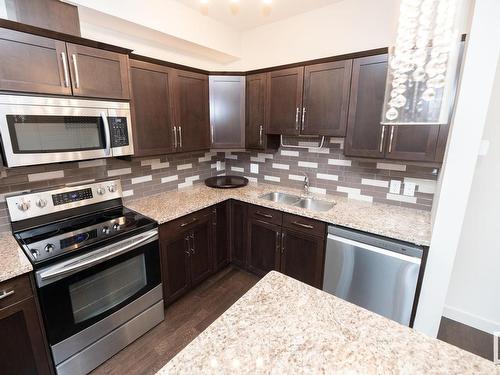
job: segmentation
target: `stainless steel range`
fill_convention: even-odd
[[[158,230],[156,222],[123,206],[120,180],[115,180],[29,193],[6,198],[14,235],[34,266],[38,295],[48,339],[58,374],[86,374],[163,320],[164,316],[159,253]]]

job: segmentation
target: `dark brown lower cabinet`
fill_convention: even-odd
[[[249,261],[248,266],[249,270],[261,276],[263,276],[273,270],[280,270],[280,255],[281,225],[272,224],[258,219],[251,219],[249,225],[248,247],[249,251]]]
[[[27,274],[0,284],[0,291],[11,292],[13,289],[14,293],[2,300],[0,307],[0,374],[52,374],[52,367],[48,355],[45,337],[42,328],[35,299],[31,293],[30,281]],[[17,287],[21,284],[27,285],[21,285],[22,289],[16,297]],[[28,298],[23,298],[27,295],[19,296],[29,289],[29,294]]]
[[[231,257],[230,256],[231,262],[241,267],[247,267],[247,240],[247,211],[248,205],[245,203],[237,201],[231,201],[230,229]]]
[[[222,269],[229,264],[230,259],[229,244],[229,231],[230,203],[226,201],[215,206],[212,211],[213,217],[212,223],[214,244],[213,249],[214,257],[214,273]]]
[[[208,277],[212,271],[212,215],[210,209],[206,209],[192,214],[160,226],[160,239],[162,266],[164,297],[165,304],[169,304],[178,298]]]

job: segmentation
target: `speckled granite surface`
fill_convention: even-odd
[[[236,199],[242,201],[312,218],[330,223],[364,231],[420,245],[429,245],[431,234],[431,212],[377,203],[373,203],[351,200],[340,196],[324,195],[317,195],[317,199],[336,201],[334,208],[326,212],[316,212],[279,203],[272,202],[259,198],[262,194],[273,191],[288,192],[301,195],[301,191],[287,188],[282,188],[272,185],[251,183],[245,187],[236,189],[214,189],[201,185],[182,190],[167,192],[126,203],[128,207],[156,220],[160,223],[166,222],[228,199]]]
[[[32,271],[32,266],[28,259],[13,236],[9,233],[2,233],[0,236],[0,282],[10,279],[28,272]]]
[[[177,374],[355,374],[363,375],[376,374],[386,375],[397,374],[433,375],[456,374],[470,375],[475,374],[500,374],[499,370],[493,363],[451,345],[429,337],[274,271],[266,276],[157,373],[162,375]]]

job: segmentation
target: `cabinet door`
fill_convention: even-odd
[[[304,68],[298,67],[275,71],[269,73],[268,102],[268,132],[272,134],[297,135],[300,131],[300,127],[302,104],[302,95]]]
[[[160,237],[162,253],[162,263],[163,285],[165,303],[170,303],[188,291],[191,285],[189,271],[189,248],[188,244],[189,238],[189,232],[180,233],[173,238],[169,238],[167,231],[160,227]]]
[[[67,43],[67,48],[74,96],[118,99],[130,99],[129,91],[128,56],[123,54],[98,49],[74,44]]]
[[[319,237],[307,235],[302,232],[300,232],[284,228],[282,230],[282,241],[281,272],[296,279],[318,288],[322,289],[325,245],[324,237]]]
[[[265,147],[266,120],[265,118],[266,114],[267,74],[262,74],[250,75],[246,77],[246,121],[245,134],[246,148],[257,149],[264,149]]]
[[[229,262],[229,217],[230,211],[229,202],[223,202],[214,207],[213,212],[213,220],[212,224],[214,228],[214,240],[213,244],[214,264],[214,272],[223,269]]]
[[[209,83],[210,118],[211,136],[211,148],[245,148],[245,77],[241,76],[209,76]]]
[[[64,42],[6,29],[0,28],[0,90],[18,91],[45,94],[58,94],[71,95],[71,85],[66,54],[66,46]]]
[[[51,366],[48,358],[42,329],[38,315],[35,299],[31,297],[22,301],[9,306],[0,310],[0,374],[51,374]]]
[[[345,155],[352,156],[384,158],[385,150],[385,141],[387,138],[387,132],[380,124],[384,97],[387,68],[387,54],[355,59],[353,62],[351,90],[347,129],[345,144]]]
[[[264,222],[264,221],[254,219],[250,221],[249,226],[248,244],[249,262],[248,266],[251,271],[261,276],[263,276],[273,270],[279,270],[280,252],[281,227],[277,225]]]
[[[171,105],[171,89],[172,71],[165,67],[144,62],[131,60],[130,63],[131,67],[130,70],[132,93],[132,107],[134,115],[133,127],[134,129],[134,144],[135,156],[159,155],[168,153],[174,150],[174,142]]]
[[[410,125],[406,126],[390,126],[388,133],[388,144],[385,156],[386,159],[418,161],[435,161],[440,127],[439,125]]]
[[[191,281],[191,285],[194,286],[198,284],[209,276],[212,270],[212,239],[211,217],[209,215],[203,217],[199,223],[193,228],[190,234],[190,250],[191,254],[189,258],[190,262]]]
[[[210,130],[209,119],[209,111],[208,107],[209,103],[208,92],[208,77],[205,75],[191,72],[176,70],[174,86],[175,119],[174,126],[177,126],[179,139],[179,144],[178,151],[191,151],[208,149],[210,146],[210,139],[209,134]]]
[[[352,64],[352,60],[346,60],[329,63],[306,66],[304,76],[304,93],[302,115],[302,134],[344,137],[346,132]]]
[[[233,201],[231,203],[231,229],[230,233],[231,239],[231,261],[241,267],[246,267],[247,263],[247,253],[246,249],[247,239],[247,205],[241,202]]]

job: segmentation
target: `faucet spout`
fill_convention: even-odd
[[[308,177],[307,173],[303,172],[304,178],[304,192],[307,196],[309,194],[309,190],[310,186],[309,175]]]

